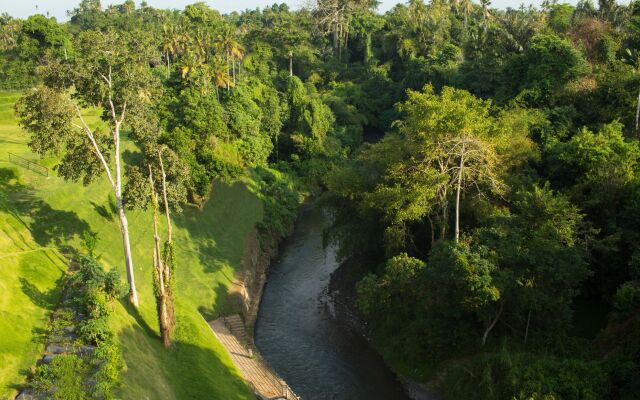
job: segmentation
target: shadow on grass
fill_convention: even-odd
[[[194,207],[185,208],[182,213],[175,216],[173,220],[176,225],[187,230],[189,234],[191,243],[195,245],[201,263],[204,267],[204,272],[211,273],[217,272],[227,264],[237,269],[243,254],[246,236],[252,230],[255,223],[255,209],[247,209],[251,207],[258,209],[260,202],[244,185],[239,183],[229,186],[222,183],[214,182],[210,198],[201,209]]]
[[[137,323],[142,329],[146,335],[150,337],[154,337],[160,340],[160,336],[146,321],[142,316],[137,308],[132,305],[128,300],[127,297],[124,297],[119,300],[122,305],[129,314],[135,319]]]
[[[215,293],[215,302],[210,304],[200,303],[198,309],[206,319],[211,320],[222,314],[238,312],[242,303],[227,293],[227,287],[213,280],[225,280],[230,283],[234,282],[234,274],[241,270],[248,235],[252,232],[262,213],[261,202],[244,184],[238,183],[231,186],[216,182],[213,186],[210,198],[201,209],[194,207],[185,208],[182,213],[172,218],[176,225],[188,232],[188,237],[175,239],[179,251],[195,253],[205,274],[218,274],[218,276],[205,276],[205,280],[212,279],[205,284]]]
[[[244,301],[240,291],[232,291],[230,292],[226,286],[219,283],[214,289],[216,296],[216,301],[212,306],[208,307],[202,305],[198,307],[198,311],[206,321],[211,321],[223,316],[225,316],[242,313]]]
[[[38,197],[32,188],[20,183],[17,175],[13,169],[5,168],[0,168],[0,210],[9,213],[22,222],[30,231],[35,241],[42,246],[56,245],[62,252],[74,254],[74,250],[66,244],[76,236],[80,237],[84,231],[90,231],[90,226],[74,212],[55,209]]]
[[[177,326],[182,332],[175,340],[170,348],[165,349],[157,335],[148,336],[145,328],[134,325],[123,330],[120,335],[120,343],[124,343],[123,357],[128,367],[122,374],[123,389],[122,398],[144,398],[155,399],[166,398],[189,399],[254,399],[241,377],[233,372],[229,364],[225,363],[212,349],[193,344],[202,339],[197,337],[197,326],[184,326],[184,322],[179,317]]]
[[[90,203],[98,214],[108,222],[113,221],[115,217],[117,212],[117,208],[114,199],[110,196],[109,196],[107,205],[102,205],[92,201]]]
[[[34,285],[24,278],[20,276],[19,280],[21,285],[21,289],[24,294],[28,296],[32,303],[39,307],[50,311],[54,310],[57,303],[60,297],[61,289],[57,284],[53,289],[46,291],[41,291]]]

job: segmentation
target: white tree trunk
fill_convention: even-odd
[[[482,346],[486,345],[486,341],[490,332],[495,326],[501,315],[503,311],[505,300],[502,300],[500,303],[499,309],[494,319],[484,332],[482,339]]]
[[[130,302],[137,308],[139,304],[135,283],[133,262],[131,252],[128,224],[121,198],[117,198],[116,201],[118,205],[118,212],[123,242],[127,279],[129,286],[129,294]]]
[[[532,311],[530,307],[528,314],[526,326],[524,337],[524,342],[526,345],[528,338],[530,323],[531,315]]]
[[[464,160],[464,144],[463,142],[459,166],[457,187],[456,191],[455,222],[455,240],[457,244],[459,242],[460,230],[459,226],[460,214],[460,199],[462,183],[463,176]]]
[[[167,190],[166,175],[161,151],[158,152],[159,158],[159,162],[161,167],[162,181],[163,198],[165,211],[167,222],[167,242],[172,243],[172,227],[168,202]]]
[[[639,128],[640,116],[640,91],[638,95],[636,114],[635,123],[635,131],[636,135],[640,136]]]
[[[167,79],[171,78],[170,77],[170,57],[169,52],[166,52],[166,56],[167,72],[166,71]]]
[[[120,127],[121,121],[116,120],[114,130],[115,156],[115,179],[116,177],[115,193],[116,201],[123,240],[124,253],[125,257],[125,264],[129,289],[130,302],[136,307],[139,305],[134,275],[134,269],[129,236],[128,223],[125,212],[122,196],[122,183],[121,168],[120,145]]]
[[[166,348],[171,345],[169,321],[167,310],[167,297],[164,271],[165,267],[162,260],[160,245],[160,239],[158,233],[158,201],[154,185],[151,168],[149,166],[149,179],[151,190],[151,194],[153,205],[153,224],[154,246],[153,262],[155,271],[154,273],[159,292],[155,294],[157,306],[159,325],[161,338]]]
[[[289,53],[289,73],[291,78],[293,76],[292,67],[292,61],[293,53],[291,50]]]

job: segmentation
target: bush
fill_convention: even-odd
[[[105,273],[104,269],[91,257],[83,257],[79,259],[80,270],[69,278],[68,286],[71,296],[71,302],[74,303],[83,319],[78,325],[78,329],[80,345],[92,345],[97,347],[90,357],[72,354],[57,357],[49,364],[39,366],[30,384],[33,389],[40,393],[53,393],[53,399],[78,400],[91,398],[108,400],[114,398],[112,394],[113,388],[117,385],[123,364],[120,350],[115,341],[115,336],[109,326],[109,318],[112,312],[111,302],[122,295],[123,287],[118,273],[115,269]],[[65,323],[73,318],[65,314],[55,319],[51,329],[56,329],[59,320]],[[96,382],[90,388],[86,387],[89,380]]]
[[[613,303],[615,310],[620,313],[627,313],[639,307],[640,307],[640,284],[635,281],[631,281],[623,284],[617,291],[614,296]]]
[[[264,216],[263,221],[259,223],[258,227],[262,233],[276,236],[276,240],[286,235],[293,224],[297,214],[297,208],[299,204],[299,197],[297,192],[294,187],[294,183],[289,176],[283,173],[272,169],[259,167],[255,171],[255,180],[259,189],[259,196],[262,201],[264,208]]]
[[[52,398],[56,400],[81,400],[88,399],[87,395],[88,391],[85,384],[89,376],[90,370],[90,366],[79,356],[72,354],[56,356],[49,364],[40,365],[37,369],[34,377],[30,385],[35,390],[45,393],[54,391]]]
[[[496,353],[477,357],[471,361],[454,366],[448,373],[441,386],[447,399],[471,398],[480,399],[510,399],[579,400],[600,399],[605,398],[607,375],[600,362],[577,359],[562,358],[526,353],[516,353],[504,347]]]

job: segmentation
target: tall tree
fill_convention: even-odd
[[[455,193],[455,240],[459,241],[460,229],[460,198],[465,188],[474,188],[479,195],[484,196],[488,193],[501,193],[503,189],[498,173],[498,166],[494,140],[499,136],[500,124],[489,115],[489,103],[476,98],[466,91],[445,87],[439,96],[429,84],[420,92],[409,91],[409,99],[399,107],[405,114],[405,118],[395,123],[406,139],[411,157],[403,162],[405,171],[415,171],[426,176],[432,175],[440,177],[434,200],[441,212],[441,235],[443,239],[448,221],[447,212],[450,193]]]
[[[154,248],[153,259],[154,269],[153,278],[158,318],[161,336],[164,345],[168,348],[171,344],[171,335],[175,325],[175,320],[173,290],[174,258],[172,235],[172,227],[168,201],[166,175],[161,151],[158,151],[158,159],[160,164],[161,184],[164,208],[167,226],[167,238],[164,244],[164,248],[161,252],[160,239],[158,232],[158,224],[159,202],[156,190],[156,184],[154,181],[152,168],[149,165],[149,184],[151,196],[150,196],[153,209],[153,220]]]
[[[138,299],[135,283],[128,222],[126,215],[123,194],[124,169],[122,163],[122,130],[126,125],[128,115],[133,114],[140,120],[147,109],[146,105],[159,91],[157,82],[150,70],[150,62],[155,56],[153,48],[144,39],[146,35],[142,32],[86,31],[79,35],[76,46],[76,57],[67,61],[51,61],[43,71],[44,85],[38,86],[22,98],[16,107],[21,124],[31,135],[30,146],[34,152],[41,154],[53,153],[63,155],[56,169],[63,178],[75,181],[82,179],[86,185],[101,175],[105,176],[114,194],[122,238],[130,301],[133,305],[138,306]],[[92,129],[86,121],[82,109],[86,106],[100,108],[103,121],[107,124],[107,133],[99,128]]]
[[[331,35],[333,40],[334,51],[338,58],[338,60],[342,60],[343,51],[347,47],[350,30],[353,19],[356,15],[368,12],[377,6],[378,2],[375,0],[315,0],[313,7],[317,25],[323,33]]]

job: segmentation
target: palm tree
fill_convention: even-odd
[[[464,23],[465,31],[468,27],[468,19],[469,15],[473,12],[473,2],[470,0],[460,0],[459,4],[459,8],[462,13],[463,13],[464,17]]]
[[[211,66],[211,73],[214,81],[214,85],[216,89],[216,94],[219,101],[219,87],[226,87],[228,90],[230,86],[235,84],[232,80],[228,72],[228,64],[220,57],[215,57]]]
[[[486,33],[488,25],[488,21],[492,19],[493,17],[490,11],[489,7],[491,4],[491,0],[480,0],[481,5],[482,7],[483,25],[483,29],[485,33]]]
[[[233,63],[231,67],[233,76],[233,81],[235,84],[235,59],[237,58],[240,60],[244,55],[244,49],[240,43],[236,40],[233,28],[229,25],[222,26],[222,28],[217,37],[216,43],[216,47],[224,54],[227,65],[227,71],[229,71],[229,62]]]
[[[166,61],[167,74],[167,78],[171,77],[170,76],[170,61],[171,57],[179,52],[180,46],[180,41],[178,29],[177,30],[176,25],[170,24],[172,25],[163,25],[163,34],[162,51]]]
[[[13,48],[16,44],[17,40],[16,39],[17,33],[19,30],[19,20],[8,19],[4,24],[0,25],[0,49],[7,50]]]
[[[236,42],[233,42],[234,46],[231,47],[230,52],[232,64],[232,70],[233,82],[235,86],[236,80],[235,61],[237,58],[238,62],[238,65],[240,65],[240,62],[244,56],[244,48],[240,43]]]

